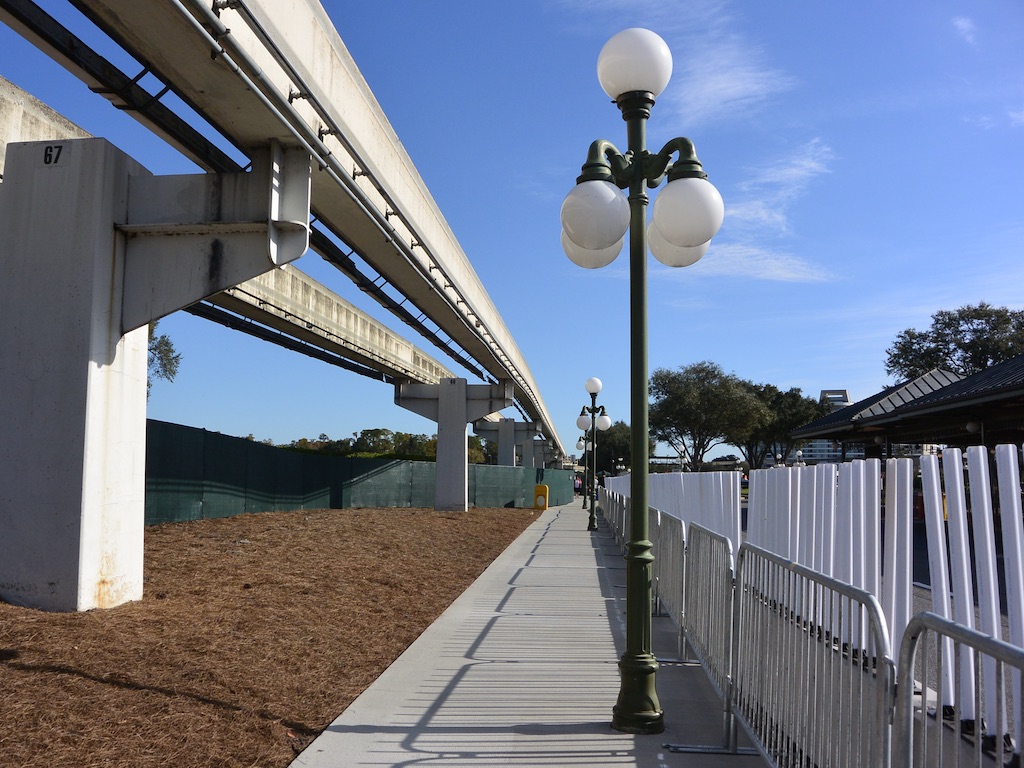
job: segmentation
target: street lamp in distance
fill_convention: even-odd
[[[590,458],[588,471],[589,481],[585,488],[584,508],[587,508],[589,496],[590,512],[587,529],[593,531],[597,530],[596,511],[597,464],[596,453],[596,430],[607,431],[612,425],[611,419],[607,414],[604,406],[598,407],[596,402],[597,396],[603,387],[601,380],[596,377],[591,377],[585,383],[585,388],[591,397],[591,405],[583,407],[576,423],[579,428],[589,433]]]

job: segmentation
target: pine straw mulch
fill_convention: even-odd
[[[46,613],[0,603],[0,765],[29,767],[156,766],[285,766],[362,691],[536,518],[529,509],[474,509],[461,514],[419,509],[362,509],[267,513],[150,527],[146,530],[144,599],[112,609],[73,614]]]

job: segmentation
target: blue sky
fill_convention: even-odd
[[[845,388],[857,400],[892,382],[884,371],[885,349],[903,328],[926,328],[934,311],[984,301],[1020,309],[1024,298],[1024,6],[1018,0],[825,3],[657,2],[615,0],[497,3],[396,0],[356,3],[327,0],[324,5],[522,350],[569,453],[580,435],[575,425],[590,375],[605,382],[598,400],[615,420],[629,421],[627,258],[595,271],[578,269],[560,251],[559,208],[595,138],[625,146],[625,125],[595,79],[596,56],[605,41],[623,27],[644,26],[659,32],[673,50],[675,74],[653,110],[647,136],[654,152],[674,136],[689,136],[726,205],[725,223],[704,259],[691,268],[671,269],[649,260],[650,367],[676,368],[707,359],[744,378],[816,396],[821,389]],[[392,388],[177,312],[160,323],[184,357],[176,382],[154,384],[149,417],[278,442],[325,433],[335,439],[374,427],[432,435],[436,425],[394,405]],[[157,173],[192,172],[193,166],[0,25],[0,72],[92,133],[105,136]],[[344,297],[399,331],[402,327],[313,254],[297,263]],[[69,24],[74,17],[59,3],[42,3]]]

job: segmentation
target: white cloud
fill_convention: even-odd
[[[702,260],[687,270],[672,270],[672,272],[685,272],[691,270],[696,273],[711,276],[724,276],[785,282],[814,283],[832,280],[834,276],[823,268],[792,255],[769,250],[755,245],[735,243],[713,244],[709,252]]]
[[[976,43],[976,28],[973,20],[967,17],[955,17],[952,21],[955,30],[966,43],[973,45]]]
[[[979,114],[965,117],[964,122],[980,130],[990,130],[997,127],[997,120],[989,115],[984,115]]]
[[[780,231],[786,231],[788,227],[785,212],[765,199],[752,199],[727,203],[727,216],[731,223],[739,222],[748,225]]]
[[[759,49],[736,35],[718,31],[706,36],[696,44],[687,44],[684,50],[673,51],[676,62],[673,84],[666,95],[673,108],[688,125],[710,122],[749,114],[777,95],[791,89],[796,84],[792,77],[767,65]]]
[[[741,226],[758,230],[770,229],[779,232],[788,232],[787,210],[790,204],[801,195],[815,178],[830,172],[830,164],[834,156],[831,147],[818,137],[800,147],[790,155],[769,163],[755,175],[739,185],[739,190],[748,197],[728,204],[727,215],[731,222]]]
[[[789,155],[766,165],[760,172],[740,186],[746,191],[765,189],[775,189],[778,197],[788,200],[803,192],[809,183],[818,176],[830,172],[829,165],[834,156],[832,148],[820,138],[815,137]]]
[[[1016,128],[1024,127],[1024,109],[1020,110],[1008,110],[995,116],[988,114],[984,114],[970,115],[963,118],[963,122],[980,130],[992,130],[1005,127]]]

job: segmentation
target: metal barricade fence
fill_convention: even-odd
[[[723,725],[721,743],[716,745],[691,745],[665,744],[671,752],[734,753],[752,753],[749,748],[737,748],[736,718],[733,713],[732,659],[735,582],[734,556],[730,539],[692,522],[689,527],[684,572],[684,605],[681,630],[681,656],[689,644],[723,702]]]
[[[652,566],[652,581],[653,609],[656,616],[670,616],[679,631],[679,642],[682,647],[681,617],[683,610],[683,587],[686,546],[685,524],[677,517],[649,507],[649,533],[654,559]],[[631,522],[631,500],[626,496],[601,488],[599,492],[599,506],[602,515],[608,522],[614,533],[616,541],[625,553]]]
[[[735,574],[734,558],[730,539],[694,523],[690,525],[684,577],[685,592],[682,628],[684,637],[724,699],[729,694],[731,675],[733,603]]]
[[[681,639],[681,621],[684,608],[684,562],[686,558],[686,535],[684,522],[678,518],[651,507],[649,528],[654,558],[652,569],[654,614],[658,616],[669,616],[679,631]]]
[[[890,760],[894,667],[886,628],[877,599],[865,591],[818,573],[758,547],[744,543],[739,552],[733,629],[733,706],[772,764],[786,768],[802,766],[885,768]]]
[[[599,486],[597,503],[601,514],[609,524],[616,541],[623,548],[627,540],[626,533],[629,528],[629,499],[624,495],[610,491]]]
[[[929,612],[914,616],[906,628],[900,650],[893,755],[895,765],[908,768],[915,766],[963,766],[1020,765],[1021,712],[1017,711],[1011,719],[1006,710],[1006,672],[1013,670],[1012,684],[1017,687],[1016,701],[1021,701],[1021,673],[1024,669],[1024,649],[1015,646]],[[984,693],[980,669],[986,661],[994,666],[996,710],[988,713],[994,723],[1013,722],[1018,743],[1014,744],[1011,734],[979,738],[977,724],[962,715],[964,704],[969,699],[975,712],[981,712]],[[970,655],[961,652],[968,648],[973,650],[974,686],[972,691],[960,691],[960,667]],[[944,664],[952,664],[956,690],[951,701],[947,701],[939,677]]]

